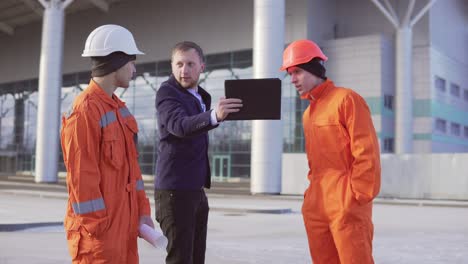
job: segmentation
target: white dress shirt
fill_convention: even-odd
[[[201,95],[197,92],[198,88],[197,87],[195,88],[189,88],[188,91],[198,99],[201,105],[203,113],[204,112],[206,111],[206,106],[203,101]],[[217,117],[216,118],[216,113],[212,108],[211,113],[211,125],[215,125],[218,124]]]

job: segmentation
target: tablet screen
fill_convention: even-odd
[[[229,80],[225,80],[225,94],[226,98],[241,98],[243,106],[238,113],[230,113],[225,120],[279,120],[281,117],[281,80],[277,78],[266,78],[264,79],[251,79]]]

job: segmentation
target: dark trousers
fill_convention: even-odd
[[[179,190],[155,190],[155,210],[156,220],[159,224],[164,234],[168,239],[166,264],[201,264],[205,263],[205,258],[208,216],[209,208],[207,198],[203,189],[191,191]]]

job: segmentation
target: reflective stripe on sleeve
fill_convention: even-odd
[[[117,121],[117,118],[114,112],[113,111],[109,111],[102,116],[100,120],[100,124],[101,128],[103,128],[116,121]]]
[[[136,183],[136,189],[137,191],[144,190],[144,184],[143,180],[138,180]]]
[[[73,203],[72,206],[75,214],[84,214],[92,212],[94,212],[105,209],[105,206],[103,198],[99,198],[97,199],[79,203]]]
[[[126,116],[131,116],[131,114],[127,107],[123,107],[119,109],[119,111],[123,118],[128,117]]]

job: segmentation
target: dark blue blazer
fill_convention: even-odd
[[[159,135],[158,151],[155,175],[155,189],[160,190],[197,190],[203,187],[210,188],[211,184],[211,175],[208,156],[208,131],[216,127],[211,124],[211,106],[211,96],[202,88],[198,86],[198,91],[208,111],[202,113],[202,108],[199,100],[179,84],[172,74],[169,79],[162,83],[156,95],[156,106]]]

